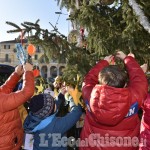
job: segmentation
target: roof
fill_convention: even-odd
[[[21,40],[16,39],[14,40],[4,41],[0,42],[0,44],[11,43],[21,43]],[[28,40],[27,39],[23,39],[22,41],[23,43],[27,43]]]

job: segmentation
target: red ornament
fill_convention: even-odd
[[[31,56],[35,54],[36,49],[34,45],[30,44],[29,44],[27,48],[28,54]]]
[[[40,76],[40,71],[38,69],[34,69],[33,72],[34,77],[36,77]]]
[[[84,29],[82,28],[81,27],[80,32],[81,36],[84,36]]]

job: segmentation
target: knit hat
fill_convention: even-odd
[[[54,112],[54,108],[55,104],[54,99],[50,94],[38,94],[40,95],[36,95],[31,98],[29,105],[29,107],[32,113],[40,118],[44,118],[53,114]]]

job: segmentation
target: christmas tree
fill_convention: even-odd
[[[72,23],[73,28],[67,37],[61,34],[52,24],[54,31],[49,31],[46,29],[42,29],[39,24],[39,19],[35,23],[29,22],[23,22],[21,27],[11,22],[7,22],[7,24],[11,25],[17,29],[9,31],[7,32],[19,32],[23,31],[23,35],[24,34],[28,35],[28,39],[30,43],[41,46],[44,51],[44,57],[46,62],[49,62],[50,59],[56,59],[60,62],[64,62],[67,64],[63,74],[64,79],[70,84],[75,85],[81,85],[84,76],[88,71],[98,60],[103,59],[106,55],[115,54],[116,50],[120,49],[127,54],[131,52],[133,53],[140,64],[147,63],[150,67],[150,52],[149,54],[150,46],[150,2],[146,0],[67,0],[57,0],[58,4],[60,8],[65,7],[70,12],[69,19]],[[85,35],[85,30],[89,34]],[[33,35],[33,30],[35,31]]]

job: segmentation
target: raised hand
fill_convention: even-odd
[[[60,94],[61,92],[64,96],[67,91],[65,86],[60,89]]]
[[[111,63],[114,58],[114,56],[112,55],[108,55],[110,56],[107,56],[103,59],[109,62],[107,63]]]
[[[143,64],[142,66],[141,64],[141,68],[145,74],[147,71],[148,65],[147,64]]]
[[[33,65],[29,64],[31,63],[27,63],[23,65],[24,71],[24,72],[28,71],[32,71],[33,69]]]
[[[117,51],[116,55],[114,56],[117,58],[121,58],[119,59],[124,60],[126,56],[126,54],[125,54],[121,51]]]
[[[19,65],[15,68],[15,72],[20,76],[24,73],[23,66],[21,65]]]
[[[134,54],[130,52],[128,55],[129,56],[133,56],[131,57],[135,58]]]

